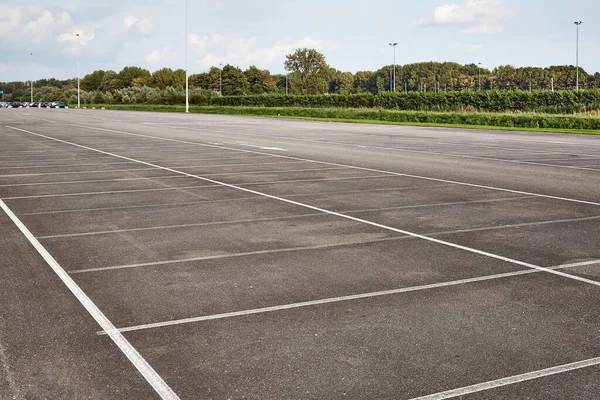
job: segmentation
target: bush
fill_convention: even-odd
[[[427,92],[419,92],[397,93],[383,92],[376,95],[366,94],[342,95],[261,95],[214,97],[210,99],[210,105],[215,106],[281,107],[342,108],[376,108],[421,111],[477,111],[500,112],[509,111],[518,112],[573,113],[600,110],[600,90],[589,90],[577,92],[567,91],[538,91],[532,92],[516,90],[518,91],[493,91]]]

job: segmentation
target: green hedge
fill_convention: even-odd
[[[475,92],[471,91],[430,93],[413,92],[405,93],[381,93],[376,95],[366,94],[344,95],[256,95],[246,96],[212,97],[203,102],[194,102],[199,105],[224,106],[273,107],[291,107],[330,108],[334,107],[347,108],[376,108],[421,111],[482,111],[497,112],[512,111],[554,113],[552,114],[583,112],[595,110],[600,110],[600,90],[570,91],[516,91],[485,91]]]

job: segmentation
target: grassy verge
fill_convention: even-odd
[[[478,113],[396,111],[392,110],[370,109],[307,108],[286,107],[282,108],[260,107],[210,107],[192,106],[189,111],[193,113],[274,117],[321,121],[328,121],[354,123],[365,123],[422,126],[478,129],[507,130],[566,133],[600,134],[600,118],[585,116],[538,114]],[[169,112],[184,112],[183,106],[164,105],[105,105],[92,107],[119,110]]]

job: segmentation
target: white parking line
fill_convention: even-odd
[[[177,264],[195,261],[204,261],[213,259],[232,258],[247,256],[293,252],[309,250],[317,250],[325,248],[344,247],[351,245],[373,243],[383,241],[409,239],[414,237],[408,236],[401,236],[391,239],[389,238],[356,242],[348,242],[325,245],[295,247],[265,250],[254,252],[231,253],[217,256],[210,256],[180,259],[174,259],[144,263],[130,264],[74,270],[68,273],[82,273],[146,267],[164,265]],[[464,229],[450,230],[425,233],[429,236],[434,237],[465,233],[491,231],[533,226],[539,226],[569,222],[580,222],[600,219],[600,216],[574,219],[555,220],[507,225],[501,225]],[[72,234],[45,236],[38,237],[40,240],[56,238],[84,236],[89,236],[97,234],[108,234],[149,230],[164,229],[174,229],[178,228],[208,225],[222,225],[239,223],[240,221],[232,221],[228,222],[195,224],[176,226],[170,226],[112,231],[95,232],[80,234]],[[318,214],[308,214],[296,217],[299,218],[325,214],[320,213]],[[254,221],[241,221],[242,222],[260,222],[261,220]]]
[[[127,269],[139,268],[175,264],[231,258],[236,258],[272,254],[288,253],[301,251],[318,250],[341,247],[395,241],[406,239],[412,239],[408,236],[396,236],[383,238],[349,242],[328,244],[275,249],[246,252],[195,257],[182,259],[159,261],[135,264],[91,268],[72,270],[68,274],[82,274]]]
[[[72,167],[98,166],[101,165],[115,165],[130,164],[134,164],[134,162],[117,162],[115,163],[102,163],[80,164],[58,164],[54,165],[50,164],[38,165],[16,166],[10,166],[0,165],[0,170],[9,169],[25,169],[48,168]]]
[[[324,215],[323,213],[310,213],[305,214],[267,218],[247,219],[242,220],[220,221],[172,225],[165,225],[149,227],[112,230],[99,231],[64,234],[59,234],[43,236],[38,236],[38,240],[43,240],[59,238],[67,238],[88,236],[118,234],[123,233],[175,229],[198,227],[243,224],[285,220],[306,218]]]
[[[600,206],[600,202],[594,202],[583,200],[542,194],[504,188],[475,184],[465,182],[408,174],[363,167],[307,159],[296,157],[274,154],[259,152],[251,150],[236,149],[224,146],[217,146],[200,143],[140,134],[114,130],[71,124],[73,126],[110,132],[120,133],[125,135],[142,137],[164,141],[171,141],[205,147],[210,147],[231,150],[237,150],[241,152],[245,152],[268,155],[281,158],[318,163],[326,165],[331,165],[379,173],[396,176],[401,176],[433,181],[456,184],[457,185],[481,188],[493,190],[533,196],[552,199],[592,205]]]
[[[225,187],[257,195],[306,208],[319,212],[325,213],[356,222],[401,234],[411,236],[415,238],[453,248],[499,260],[556,275],[600,287],[600,282],[561,272],[496,254],[438,239],[401,229],[374,222],[318,207],[265,193],[207,178],[166,167],[137,160],[116,154],[59,139],[25,130],[8,126],[8,128],[36,136],[96,152],[102,154],[112,155],[114,157],[131,161],[137,161],[141,164],[171,172],[177,173]],[[513,191],[522,194],[529,194],[524,192]],[[590,203],[589,202],[577,201],[581,203]],[[591,203],[595,205],[600,205],[597,203]],[[544,197],[554,197],[552,196],[541,196]]]
[[[0,178],[23,177],[40,176],[62,175],[79,174],[96,174],[100,173],[123,172],[132,172],[152,170],[154,168],[138,168],[136,169],[124,169],[112,170],[90,171],[82,171],[62,172],[42,173],[20,174],[16,174],[0,175]]]
[[[127,358],[135,367],[161,398],[167,400],[175,400],[180,398],[175,393],[138,352],[120,332],[118,332],[112,323],[83,291],[39,242],[4,202],[0,198],[0,206],[40,255],[72,293],[86,310],[109,336]]]
[[[265,199],[258,196],[245,197],[233,199],[215,200],[196,202],[166,203],[156,203],[144,205],[111,207],[78,209],[71,209],[52,211],[47,211],[23,213],[19,213],[20,216],[42,215],[46,215],[68,213],[93,212],[100,211],[109,211],[144,208],[180,206],[215,203],[222,202],[232,202],[251,199]],[[385,208],[358,210],[361,211],[383,211],[408,208],[433,207],[450,205],[486,202],[508,201],[513,200],[532,198],[531,196],[520,196],[518,197],[509,197],[497,199],[467,201],[411,205]],[[333,192],[311,193],[316,196],[323,195],[348,193],[371,192],[369,189],[362,191],[343,191]],[[299,197],[306,196],[305,194],[288,195],[288,197]],[[446,185],[441,185],[437,186],[422,186],[425,188],[433,188],[442,187]],[[377,189],[372,191],[387,190],[391,189]],[[187,178],[183,176],[180,178]],[[351,212],[355,212],[353,209]]]
[[[167,225],[139,228],[130,228],[114,230],[97,231],[77,233],[61,234],[39,236],[38,239],[42,240],[47,239],[101,235],[112,234],[169,229],[177,229],[193,227],[207,226],[228,225],[293,219],[298,219],[317,216],[326,214],[320,213],[309,213],[299,215],[254,219],[223,221],[194,223],[173,225]],[[495,230],[513,229],[523,227],[540,226],[565,223],[574,222],[581,222],[599,220],[600,216],[585,217],[565,219],[551,220],[514,224],[485,226],[481,227],[437,232],[428,232],[427,235],[433,236],[437,236]],[[345,211],[349,214],[384,211],[390,210],[390,207],[385,209],[374,209]],[[397,207],[392,210],[400,209],[403,207]]]
[[[151,192],[196,189],[214,187],[219,187],[219,185],[214,184],[212,185],[203,185],[180,187],[168,187],[149,189],[126,190],[116,191],[93,192],[75,193],[52,194],[44,195],[23,196],[11,197],[4,197],[3,200],[18,200],[31,199],[44,198],[67,197],[87,196],[98,195],[111,195],[115,194],[136,193]]]
[[[5,187],[18,187],[41,186],[66,185],[69,184],[95,183],[124,182],[133,181],[154,180],[177,179],[184,179],[188,178],[183,176],[177,175],[173,175],[169,176],[144,177],[128,178],[105,179],[93,180],[68,181],[44,182],[29,183],[19,184],[12,184],[0,185],[0,188]]]
[[[211,200],[190,202],[168,203],[160,203],[126,206],[93,208],[81,209],[72,209],[49,211],[19,213],[20,216],[51,215],[58,214],[92,212],[112,211],[134,209],[142,209],[158,207],[178,207],[182,206],[206,204],[231,202],[264,199],[258,196],[249,196],[247,197],[243,197],[231,199]]]
[[[136,189],[116,191],[89,192],[77,193],[65,193],[41,195],[20,196],[10,197],[4,197],[5,200],[16,200],[27,199],[44,198],[61,197],[80,196],[114,194],[148,192],[170,190],[186,189],[207,188],[219,186],[220,185],[203,185],[183,187],[170,187],[154,189]],[[340,180],[362,179],[373,178],[373,176],[366,177],[364,176],[360,176],[356,177],[312,179],[277,181],[262,181],[246,183],[239,183],[240,186],[247,186],[269,184],[299,182],[314,182]],[[208,174],[204,176],[236,175],[255,174],[274,172],[283,172],[281,171],[262,171],[258,172],[236,173]],[[326,169],[319,169],[319,171],[326,170],[336,170],[341,168],[330,168]],[[307,171],[305,170],[301,170],[297,171],[283,171],[286,172],[292,172]]]
[[[594,358],[535,371],[495,380],[442,392],[411,399],[412,400],[443,400],[480,392],[496,388],[515,384],[540,378],[559,374],[579,369],[600,365],[600,357]]]
[[[144,324],[119,328],[116,330],[122,333],[127,332],[159,328],[176,325],[195,323],[206,321],[273,312],[320,305],[387,296],[420,291],[461,285],[465,284],[538,273],[542,271],[528,269],[512,272],[457,280],[389,290],[351,295],[288,304],[217,314]],[[547,268],[550,270],[564,269],[597,264],[600,263],[600,259],[578,263],[568,264]],[[386,240],[397,240],[402,238],[389,238]],[[107,334],[108,332],[99,331],[98,334]]]

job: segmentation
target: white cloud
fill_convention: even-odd
[[[6,5],[0,5],[0,40],[2,40],[2,37],[10,33],[11,35],[14,31],[21,23],[23,16],[21,10],[18,8]]]
[[[137,18],[134,16],[126,16],[124,19],[124,25],[126,29],[129,29],[133,27],[137,21]]]
[[[36,18],[26,23],[22,31],[31,38],[34,43],[39,43],[45,40],[49,36],[59,30],[69,27],[72,23],[70,15],[67,12],[63,11],[53,15],[50,11],[45,10]]]
[[[191,34],[187,40],[197,57],[196,63],[203,68],[219,65],[220,63],[236,65],[242,67],[246,67],[252,64],[258,64],[264,66],[279,61],[283,63],[286,55],[292,53],[295,49],[307,47],[321,50],[325,47],[325,43],[321,40],[317,40],[309,36],[293,41],[277,42],[269,46],[262,45],[257,37],[243,38],[245,37],[233,37],[221,35],[201,36]]]
[[[190,34],[188,38],[188,44],[195,47],[200,48],[204,47],[208,45],[209,38],[205,36],[203,37],[199,36],[195,34]]]
[[[182,58],[180,53],[174,50],[170,47],[165,47],[162,49],[157,49],[145,55],[144,58],[148,66],[152,68],[161,68],[167,66],[166,64],[172,64]]]
[[[72,26],[72,20],[70,14],[65,11],[60,11],[53,13],[49,10],[36,6],[25,6],[21,7],[4,5],[0,5],[0,42],[19,44],[27,43],[40,44],[57,33]]]
[[[131,30],[141,36],[151,36],[155,34],[157,30],[157,26],[154,21],[147,17],[143,17],[139,18],[131,15],[124,18],[124,25],[126,30]]]
[[[454,24],[469,25],[469,27],[461,30],[462,33],[471,34],[492,34],[502,32],[503,30],[502,22],[513,15],[505,9],[502,0],[466,0],[464,4],[447,4],[435,7],[432,19],[426,19],[422,18],[414,22],[414,26],[419,26],[431,24]]]

